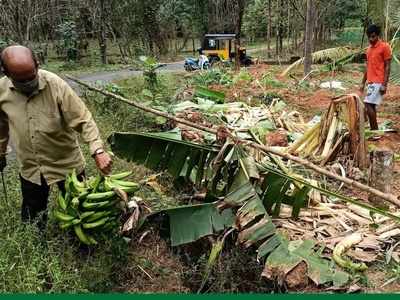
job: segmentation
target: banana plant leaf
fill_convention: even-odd
[[[151,169],[158,171],[168,171],[174,178],[183,177],[187,180],[196,169],[197,181],[201,182],[204,174],[203,170],[207,167],[209,163],[218,153],[218,149],[209,146],[197,144],[181,140],[178,134],[174,132],[168,133],[113,133],[108,139],[112,150],[117,156],[136,163],[142,164]]]
[[[169,217],[170,230],[171,246],[177,246],[193,242],[205,236],[220,232],[226,228],[232,227],[234,223],[234,215],[231,209],[226,209],[220,213],[216,207],[216,203],[204,203],[206,204],[189,205],[166,209],[156,212],[155,214],[166,213]]]
[[[271,252],[266,261],[265,268],[262,275],[270,280],[276,275],[284,277],[297,266],[302,262],[305,262],[307,266],[307,276],[317,285],[331,283],[336,286],[342,286],[348,282],[350,278],[348,274],[344,272],[336,270],[334,263],[327,259],[323,259],[320,254],[314,251],[315,241],[309,240],[303,240],[289,242],[281,236],[280,239],[280,245]]]
[[[225,93],[217,91],[212,90],[205,87],[199,86],[197,86],[195,90],[195,96],[201,98],[205,99],[209,99],[215,102],[216,103],[221,104],[225,102]]]

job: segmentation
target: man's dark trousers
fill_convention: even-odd
[[[23,222],[30,222],[35,221],[35,219],[39,217],[38,222],[38,227],[43,231],[45,227],[47,222],[47,209],[50,187],[47,183],[43,176],[41,174],[41,185],[38,185],[27,180],[25,180],[20,174],[21,188],[23,201],[22,202],[21,214],[21,218]],[[56,184],[64,196],[65,194],[65,181],[60,181]],[[83,180],[84,176],[84,172],[78,175],[78,180]]]

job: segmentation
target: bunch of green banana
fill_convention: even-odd
[[[73,229],[76,235],[82,243],[89,245],[97,244],[95,237],[99,235],[112,231],[120,226],[119,221],[121,215],[124,211],[128,200],[128,196],[132,196],[134,192],[139,189],[139,184],[123,180],[132,174],[132,172],[127,172],[106,176],[101,176],[91,177],[84,181],[79,181],[76,174],[75,170],[66,176],[65,187],[66,193],[59,192],[58,199],[58,207],[54,213],[55,218],[58,220],[61,229],[71,230]]]

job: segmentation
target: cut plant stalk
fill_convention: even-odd
[[[331,149],[334,142],[335,137],[337,132],[338,122],[338,118],[336,112],[334,116],[333,116],[331,124],[329,128],[328,134],[326,139],[321,157],[324,158],[328,155]]]
[[[302,137],[297,140],[294,144],[290,146],[289,151],[291,154],[295,153],[298,148],[302,145],[314,134],[320,130],[320,123],[319,123],[315,125],[310,129],[305,132]]]

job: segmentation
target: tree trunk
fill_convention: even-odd
[[[287,2],[287,36],[287,52],[290,53],[291,51],[291,43],[290,45],[292,32],[291,25],[291,11],[289,3]]]
[[[235,31],[236,36],[235,41],[235,62],[236,70],[240,70],[240,48],[241,30],[244,11],[245,4],[245,0],[236,0],[236,10]]]
[[[272,10],[271,4],[271,0],[268,0],[268,28],[267,37],[267,41],[268,57],[271,57],[271,47],[272,29],[272,14],[271,10]]]
[[[102,64],[107,64],[107,50],[106,31],[106,24],[105,20],[106,16],[105,7],[105,0],[99,0],[99,44],[101,59]]]
[[[386,150],[381,149],[377,149],[371,153],[371,166],[369,180],[369,185],[385,193],[391,193],[391,189],[392,185],[393,175],[394,157],[393,152]],[[385,202],[380,198],[375,195],[369,194],[368,200],[375,206],[383,208],[388,208]]]
[[[389,39],[389,33],[390,27],[389,22],[390,2],[389,0],[386,0],[387,4],[386,2],[385,17],[385,25],[384,38],[387,42]]]
[[[304,54],[305,57],[304,62],[304,76],[305,76],[311,72],[312,60],[312,40],[314,29],[313,31],[314,24],[313,15],[313,0],[307,0],[307,6],[306,27],[305,35]]]

